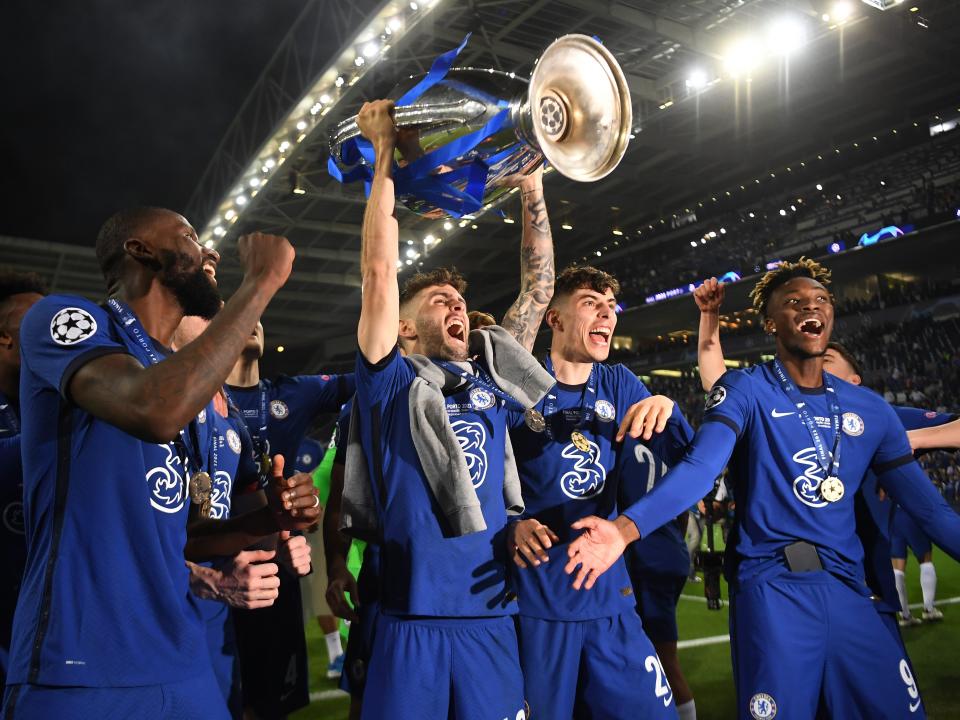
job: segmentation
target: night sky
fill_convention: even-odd
[[[0,11],[0,105],[3,182],[0,234],[91,245],[101,223],[117,208],[148,203],[182,210],[233,117],[276,48],[309,0],[88,0],[45,2],[38,0],[5,0]]]

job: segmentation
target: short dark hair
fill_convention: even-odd
[[[20,272],[9,269],[2,269],[0,273],[0,329],[5,329],[8,319],[8,310],[7,301],[14,295],[26,293],[34,293],[46,296],[49,292],[45,280],[37,274],[32,272]]]
[[[827,349],[834,351],[849,363],[855,374],[863,377],[863,371],[861,365],[855,357],[845,346],[838,342],[830,341],[827,345]]]
[[[476,310],[468,312],[468,318],[470,329],[472,330],[497,324],[495,317],[492,314],[481,311]]]
[[[406,280],[400,292],[400,307],[412,300],[415,295],[426,288],[434,286],[449,285],[462,295],[466,293],[467,283],[464,277],[454,268],[446,268],[440,267],[427,272],[417,272]]]
[[[555,279],[554,290],[551,306],[555,304],[559,299],[573,294],[577,289],[589,289],[602,294],[609,289],[616,297],[620,292],[620,284],[614,276],[600,269],[587,265],[571,265],[561,270]]]
[[[826,286],[831,282],[831,271],[813,260],[802,256],[797,262],[781,262],[776,268],[765,273],[752,290],[749,296],[753,302],[753,306],[762,317],[766,317],[768,304],[772,294],[776,289],[794,278],[803,277],[810,278]]]
[[[120,266],[125,254],[124,246],[125,242],[142,230],[143,226],[159,214],[166,211],[162,208],[143,206],[120,210],[105,221],[98,232],[96,243],[96,256],[109,290],[120,280]]]

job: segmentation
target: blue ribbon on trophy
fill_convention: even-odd
[[[629,94],[623,74],[613,56],[594,39],[581,35],[567,35],[551,44],[538,61],[529,82],[510,73],[474,68],[452,68],[470,38],[469,33],[460,45],[435,59],[428,73],[395,101],[395,119],[398,127],[415,126],[427,135],[418,136],[423,152],[403,166],[395,163],[393,176],[396,196],[413,211],[425,215],[441,214],[458,218],[475,211],[508,190],[500,182],[506,175],[530,171],[546,159],[568,178],[586,181],[600,179],[615,168],[626,150],[632,118]],[[338,125],[331,134],[328,172],[340,183],[363,181],[368,195],[375,158],[373,146],[359,134],[355,117]]]

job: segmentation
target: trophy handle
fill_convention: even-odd
[[[425,124],[435,124],[453,122],[465,125],[486,113],[487,105],[475,100],[465,98],[458,101],[425,105],[412,105],[394,108],[394,123],[399,127],[404,127]],[[331,154],[335,154],[342,144],[348,140],[359,137],[361,133],[357,124],[357,115],[343,121],[336,126],[330,136],[330,146]]]

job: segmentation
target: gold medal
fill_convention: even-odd
[[[530,408],[525,411],[524,415],[525,423],[533,432],[540,433],[544,431],[546,427],[545,417],[537,410],[533,408]]]
[[[843,498],[845,491],[844,485],[840,478],[835,476],[830,476],[820,483],[820,494],[823,499],[831,504],[839,501]]]
[[[588,452],[590,448],[590,444],[586,437],[578,430],[574,430],[571,434],[570,438],[575,447],[582,452]]]
[[[200,504],[205,500],[209,500],[212,490],[212,483],[211,476],[206,472],[201,471],[196,473],[190,478],[189,485],[189,490],[190,498],[192,503]]]
[[[211,513],[212,505],[212,482],[211,477],[207,472],[201,471],[196,473],[190,478],[189,485],[189,493],[191,502],[198,506],[200,516],[203,518],[209,518]]]

